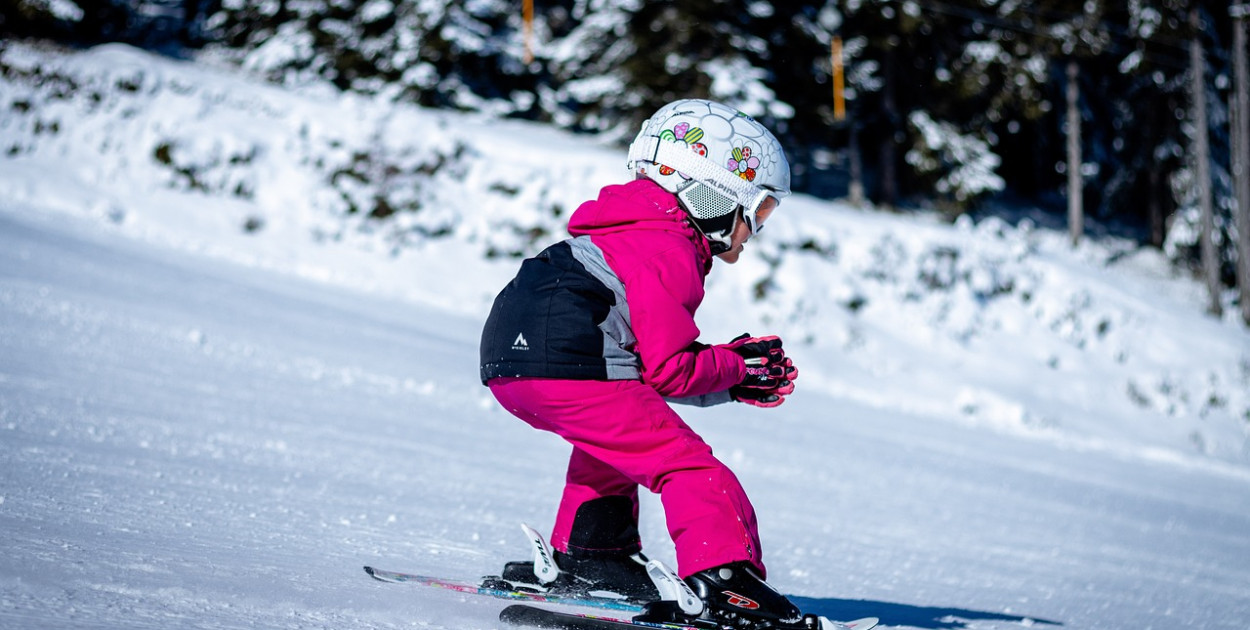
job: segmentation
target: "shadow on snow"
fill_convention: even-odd
[[[901,626],[935,630],[960,630],[968,627],[968,621],[998,621],[1019,623],[1028,627],[1035,624],[1064,625],[1059,622],[1032,617],[949,607],[929,607],[877,601],[788,596],[802,611],[827,617],[831,619],[850,620],[865,617],[879,617],[881,626]]]

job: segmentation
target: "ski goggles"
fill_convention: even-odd
[[[763,228],[764,224],[780,203],[780,198],[770,193],[763,197],[760,203],[755,205],[753,209],[743,209],[743,218],[750,230],[752,236],[757,235]],[[768,199],[773,199],[772,205],[767,203]]]

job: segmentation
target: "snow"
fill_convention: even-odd
[[[962,134],[952,125],[935,121],[924,111],[916,111],[908,116],[909,123],[920,133],[923,143],[908,150],[905,158],[918,172],[938,176],[934,187],[937,192],[962,202],[978,197],[986,193],[1000,191],[1005,188],[1005,182],[995,172],[1001,161],[998,155],[992,152],[988,143],[979,138]]]
[[[322,89],[279,90],[208,64],[169,61],[115,45],[71,53],[6,42],[0,50],[0,436],[0,628],[497,628],[498,602],[368,580],[362,564],[472,579],[526,554],[518,522],[550,527],[568,448],[501,411],[477,380],[477,338],[491,299],[527,254],[560,237],[569,212],[601,187],[624,177],[621,151],[539,126],[397,106]],[[771,581],[809,611],[843,619],[872,615],[897,628],[1244,628],[1250,609],[1250,332],[1233,320],[1203,316],[1202,288],[1155,252],[1109,237],[1069,247],[1065,235],[1023,220],[944,223],[929,215],[877,213],[798,195],[787,200],[737,266],[715,267],[699,322],[709,342],[750,332],[781,334],[801,371],[796,394],[777,411],[736,406],[682,411],[741,478],[758,509]],[[651,556],[672,561],[659,502],[647,496],[641,524]],[[383,220],[366,218],[379,197],[399,211]]]
[[[744,113],[750,116],[762,118],[768,116],[783,119],[793,118],[794,112],[793,107],[778,101],[775,94],[764,82],[764,71],[753,67],[743,58],[736,57],[729,59],[712,59],[699,64],[700,70],[712,80],[709,89],[712,100],[717,100],[738,103],[737,107]]]

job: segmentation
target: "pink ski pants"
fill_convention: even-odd
[[[679,574],[683,577],[731,562],[748,561],[764,573],[755,513],[737,477],[713,455],[710,447],[691,429],[655,390],[638,380],[603,381],[526,378],[495,378],[487,384],[503,407],[533,427],[558,434],[573,445],[566,482],[551,541],[554,548],[566,552],[574,517],[583,502],[607,496],[630,496],[637,512],[637,489],[640,484],[661,497],[669,532],[675,544]]]

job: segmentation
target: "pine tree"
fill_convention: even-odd
[[[1186,17],[1191,6],[1200,11],[1210,148],[1210,175],[1219,285],[1228,286],[1236,279],[1229,119],[1231,22],[1225,0],[1057,0],[1045,3],[945,0],[934,2],[887,0],[689,0],[681,3],[634,0],[538,0],[528,39],[518,3],[508,0],[195,0],[184,2],[178,40],[191,43],[201,31],[214,38],[214,50],[273,80],[290,84],[324,80],[344,89],[425,105],[527,117],[628,142],[641,119],[676,98],[713,97],[750,113],[777,133],[792,160],[795,190],[835,196],[846,190],[836,155],[857,155],[841,163],[858,165],[873,200],[886,207],[938,198],[958,213],[1002,189],[1058,211],[1065,193],[1064,94],[1068,64],[1077,65],[1084,209],[1096,224],[1127,225],[1183,263],[1197,259],[1196,177],[1188,146],[1198,131],[1185,113],[1189,102]],[[71,42],[126,41],[155,46],[135,33],[134,13],[176,0],[71,0],[55,3],[0,0],[0,33],[47,36]],[[842,41],[848,118],[839,122],[833,116],[830,47],[835,35]],[[207,13],[206,31],[195,26]]]
[[[623,122],[635,120],[635,113],[644,107],[643,100],[633,86],[633,79],[626,70],[626,65],[638,52],[635,42],[629,35],[629,26],[644,0],[576,0],[568,13],[567,27],[553,30],[551,43],[541,54],[549,64],[552,87],[548,102],[543,104],[547,114],[557,122],[573,129],[597,132],[610,132],[619,137],[631,137],[633,126],[626,127]]]

